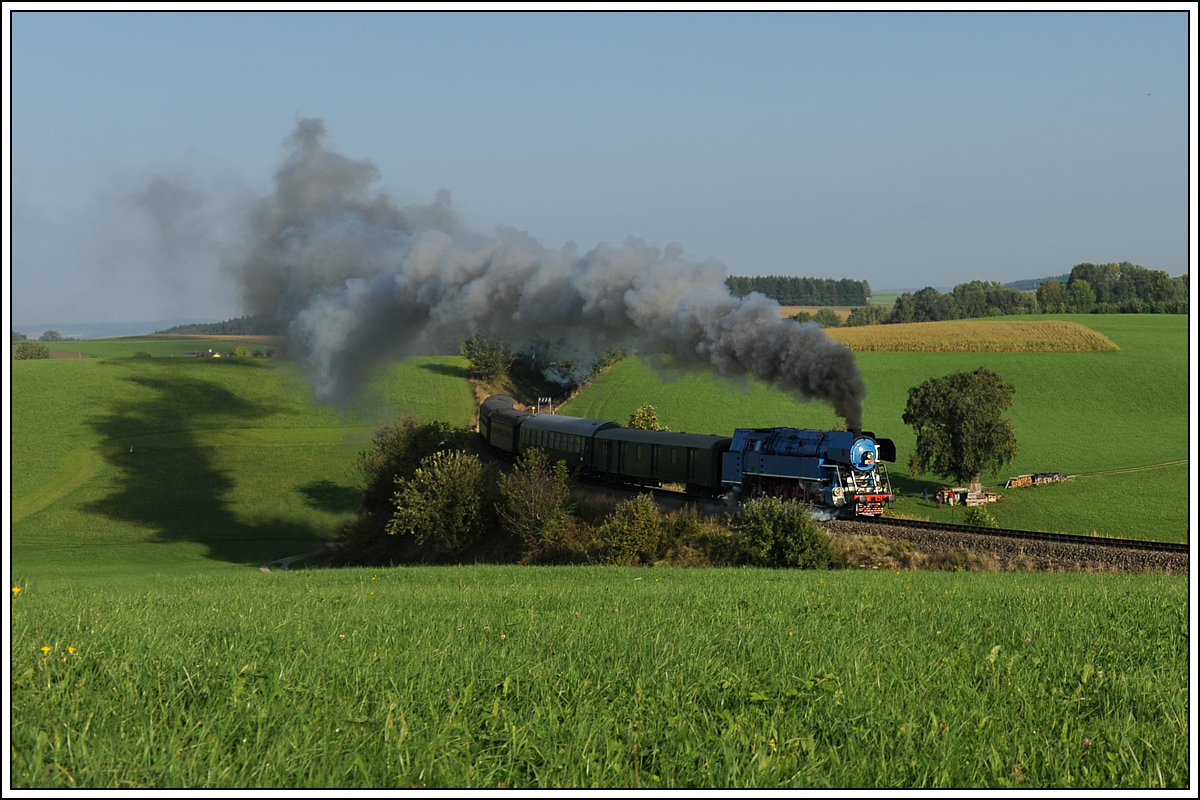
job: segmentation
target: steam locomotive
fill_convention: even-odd
[[[518,410],[511,396],[494,394],[480,405],[478,432],[492,449],[513,458],[534,447],[544,450],[552,461],[565,461],[569,467],[594,478],[643,486],[682,485],[690,495],[707,497],[772,495],[825,507],[840,516],[879,515],[893,498],[883,461],[895,462],[896,452],[893,440],[877,438],[870,432],[828,431],[789,428],[736,429],[732,437],[624,428],[615,422],[551,414],[539,414]]]

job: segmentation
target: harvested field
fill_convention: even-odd
[[[1074,322],[1058,320],[1021,321],[976,320],[952,321],[869,326],[827,329],[828,334],[857,352],[964,352],[1075,353],[1120,350],[1118,346],[1103,334]]]

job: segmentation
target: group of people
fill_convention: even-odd
[[[935,498],[939,509],[942,505],[943,501],[943,495],[945,494],[947,502],[951,505],[956,504],[956,493],[954,489],[948,489],[948,493],[938,492]],[[929,501],[928,489],[923,489],[923,496],[924,500]],[[961,497],[964,493],[960,491],[957,496]]]

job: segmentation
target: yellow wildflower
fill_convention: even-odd
[[[20,587],[13,587],[12,590],[14,596],[18,594],[22,591]]]
[[[51,650],[52,648],[49,646],[45,646],[41,648],[41,650],[44,654],[48,654]]]

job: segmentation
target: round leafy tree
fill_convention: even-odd
[[[982,367],[976,370],[931,379],[909,390],[903,422],[913,426],[917,436],[916,449],[909,461],[910,472],[916,477],[929,471],[969,484],[971,491],[981,491],[980,474],[986,470],[997,470],[1013,462],[1019,450],[1012,424],[1001,415],[1014,401],[1015,387],[996,373]]]

